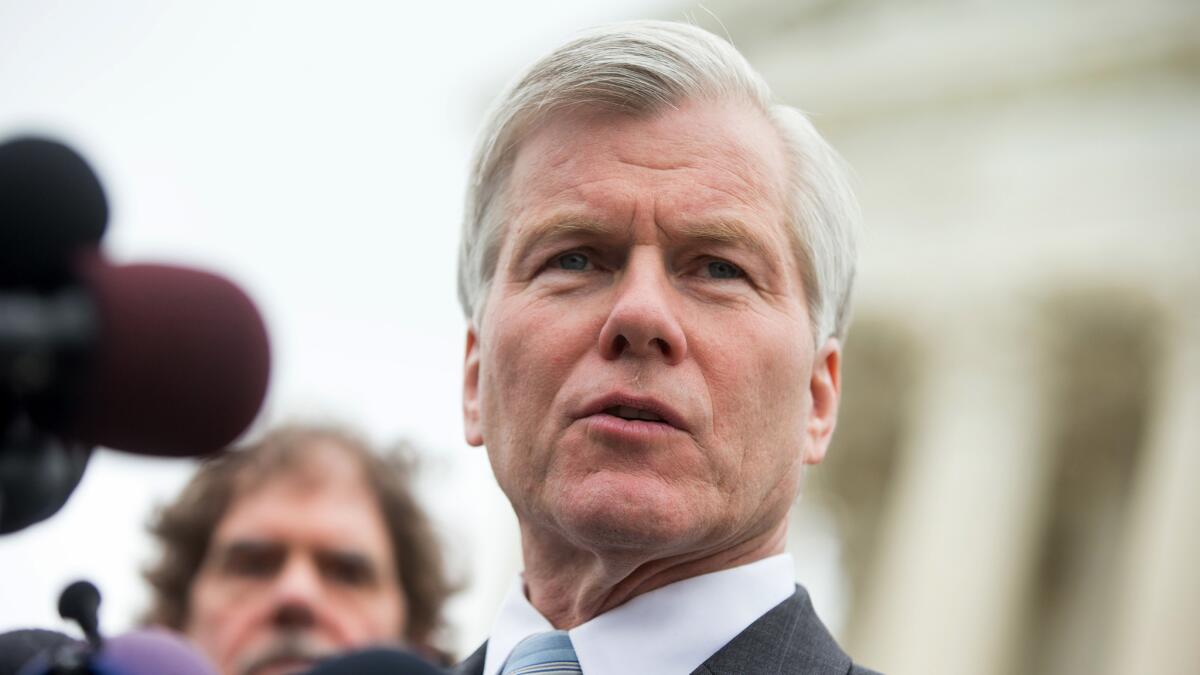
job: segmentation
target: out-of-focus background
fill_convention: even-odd
[[[894,674],[1200,672],[1200,355],[1200,3],[1190,0],[952,2],[944,0],[711,0],[702,6],[665,0],[473,3],[113,2],[6,0],[0,4],[0,140],[26,131],[55,135],[83,151],[102,176],[113,208],[106,248],[113,259],[195,265],[229,275],[251,292],[268,318],[275,354],[272,390],[258,426],[312,418],[348,423],[379,443],[407,437],[423,451],[422,493],[468,586],[451,605],[452,641],[462,656],[486,635],[493,610],[519,564],[515,525],[481,452],[462,443],[459,407],[463,323],[454,296],[454,261],[462,189],[472,136],[492,95],[522,66],[579,28],[640,16],[689,20],[729,37],[764,74],[781,99],[804,109],[856,170],[865,219],[855,322],[847,345],[844,414],[828,461],[813,470],[795,511],[791,551],[820,611],[855,659]],[[101,452],[65,509],[47,522],[0,539],[0,632],[28,625],[64,629],[53,613],[57,592],[76,576],[91,577],[106,593],[101,619],[112,633],[129,628],[147,600],[137,572],[153,553],[142,527],[152,507],[176,493],[193,464]]]

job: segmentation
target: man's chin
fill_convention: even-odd
[[[559,523],[570,531],[571,537],[591,548],[614,550],[669,550],[683,544],[705,529],[701,521],[704,508],[672,486],[656,478],[624,475],[594,476],[575,486],[556,509]]]

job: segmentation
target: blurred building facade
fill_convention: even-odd
[[[815,598],[832,595],[837,633],[857,660],[895,675],[931,674],[1200,672],[1200,352],[1200,107],[1200,3],[1190,0],[952,2],[940,0],[716,0],[683,9],[693,22],[731,38],[785,101],[803,108],[854,168],[866,218],[854,319],[847,347],[844,408],[830,457],[809,474],[806,494],[797,508],[791,549],[803,566],[812,549],[815,512],[836,531],[839,583],[813,589]]]

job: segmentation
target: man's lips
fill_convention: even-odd
[[[633,423],[664,425],[683,431],[689,431],[682,415],[670,406],[655,398],[616,392],[599,397],[591,401],[583,407],[578,417],[581,419],[599,416],[609,417]]]

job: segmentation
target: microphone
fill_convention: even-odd
[[[44,287],[59,282],[66,273],[70,252],[84,247],[97,245],[105,231],[108,215],[107,202],[99,181],[83,158],[63,144],[49,140],[29,137],[16,139],[0,145],[0,286],[25,285]]]
[[[149,264],[111,265],[92,250],[77,255],[72,271],[81,283],[48,298],[20,293],[0,294],[0,376],[16,391],[38,427],[77,441],[140,454],[182,456],[210,453],[228,444],[252,422],[264,398],[269,378],[270,356],[265,324],[252,302],[239,288],[217,275],[194,269]]]
[[[40,629],[22,629],[0,634],[0,675],[19,675],[23,666],[41,654],[71,646],[81,646],[79,642],[59,632]]]
[[[60,595],[58,606],[59,613],[62,618],[74,621],[81,627],[89,644],[94,648],[100,648],[102,641],[99,632],[98,611],[101,599],[99,591],[93,584],[85,580],[79,580],[69,585]]]
[[[87,376],[81,386],[76,384],[74,401],[56,401],[59,409],[41,410],[48,427],[78,441],[140,454],[182,456],[212,453],[229,444],[252,423],[264,399],[269,379],[270,355],[265,324],[250,299],[234,284],[216,275],[199,270],[148,264],[113,266],[91,252],[80,257],[78,268],[96,315],[96,327],[88,366],[79,371]]]
[[[216,670],[209,660],[181,637],[162,629],[146,629],[133,632],[108,640],[92,659],[92,671],[113,675],[216,675]]]
[[[444,675],[444,670],[410,653],[393,649],[373,648],[350,653],[325,660],[305,675]]]
[[[3,416],[0,414],[0,535],[16,531],[50,517],[62,507],[81,480],[92,451],[92,447],[64,441],[39,429],[34,425],[27,412],[20,412],[12,420],[7,428],[3,428]]]
[[[18,675],[217,675],[217,671],[209,660],[181,637],[162,629],[145,629],[106,640],[100,650],[91,650],[78,643],[55,645],[29,659],[20,670],[11,671]],[[8,674],[0,670],[0,675]]]
[[[36,653],[29,657],[29,648],[13,657],[21,659],[11,672],[21,675],[217,675],[209,660],[180,637],[165,630],[153,629],[135,631],[116,638],[106,640],[101,637],[98,624],[98,611],[101,599],[98,589],[87,580],[71,583],[61,594],[59,600],[60,615],[79,624],[88,640],[82,643],[49,631],[23,631],[19,633],[34,633]],[[0,675],[7,675],[8,671],[0,670]],[[6,645],[0,640],[0,648]]]
[[[99,180],[80,156],[60,143],[27,137],[0,145],[0,534],[15,531],[55,514],[80,480],[92,448],[97,445],[134,453],[174,457],[208,454],[227,446],[252,423],[265,397],[271,366],[265,322],[246,294],[228,280],[202,270],[151,264],[113,265],[96,249],[106,227],[107,205]]]

